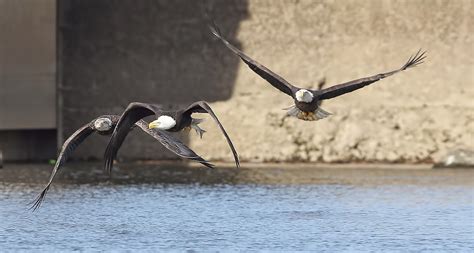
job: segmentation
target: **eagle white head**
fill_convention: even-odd
[[[111,120],[108,118],[99,118],[94,121],[94,128],[99,131],[107,131],[111,129],[112,127],[112,120]]]
[[[149,128],[152,129],[156,128],[157,129],[164,130],[168,130],[172,128],[176,125],[176,121],[171,117],[166,115],[161,115],[163,116],[158,117],[158,119],[153,121],[149,123]]]
[[[296,96],[296,100],[300,102],[311,103],[313,100],[313,96],[312,92],[309,91],[305,89],[301,89],[297,91],[295,95]]]

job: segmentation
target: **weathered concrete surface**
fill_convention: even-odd
[[[56,72],[56,45],[55,41],[56,27],[56,0],[0,0],[0,130],[56,129],[56,84],[55,80]],[[28,115],[26,118],[18,115]],[[0,146],[2,143],[2,138],[0,138]],[[5,159],[12,159],[10,156]]]
[[[446,154],[453,149],[474,150],[474,60],[473,45],[474,23],[471,11],[474,1],[267,1],[249,1],[250,18],[241,23],[237,37],[245,52],[295,84],[314,86],[321,77],[327,77],[327,86],[397,68],[420,47],[428,50],[428,57],[424,65],[381,81],[359,91],[325,102],[322,107],[335,115],[317,122],[304,122],[293,119],[284,119],[284,112],[280,109],[291,105],[291,100],[256,75],[241,62],[239,69],[234,94],[230,100],[213,104],[234,141],[243,161],[380,162],[442,162]],[[193,146],[209,159],[231,159],[225,143],[212,125],[206,124],[205,128],[211,130],[202,142],[194,137],[190,140]],[[218,139],[211,145],[207,145],[208,141]],[[226,26],[220,28],[226,33]]]
[[[0,152],[3,152],[3,159],[7,161],[43,161],[55,156],[56,152],[56,84],[55,80],[56,72],[56,45],[55,41],[56,27],[56,0],[0,0]]]
[[[79,127],[99,115],[113,113],[120,114],[130,102],[137,101],[179,106],[183,106],[198,100],[206,100],[211,102],[228,100],[232,97],[239,59],[228,57],[221,60],[223,51],[215,50],[216,46],[210,37],[207,26],[201,11],[201,2],[184,0],[174,1],[163,0],[89,1],[68,0],[58,2],[60,10],[59,18],[62,76],[60,82],[62,110],[63,134],[65,138]],[[132,133],[125,142],[119,154],[123,159],[150,159],[177,158],[166,151],[151,138],[141,133]],[[240,1],[236,4],[231,4],[221,1],[214,4],[228,17],[224,23],[233,39],[241,20],[247,17],[246,1]],[[77,151],[73,157],[85,159],[101,159],[108,139],[102,136],[92,136]]]
[[[170,5],[168,1],[122,1],[112,5],[70,0],[65,12],[64,49],[64,135],[68,134],[83,123],[99,113],[118,112],[133,100],[163,103],[185,103],[198,99],[209,100],[232,138],[243,161],[357,162],[440,162],[451,149],[474,150],[473,134],[474,130],[474,87],[473,18],[471,12],[473,1],[315,1],[311,0],[289,1],[260,0],[256,1],[215,2],[212,9],[224,35],[250,55],[296,85],[311,87],[324,76],[328,86],[400,67],[419,47],[428,50],[428,58],[423,65],[381,81],[369,87],[324,103],[323,107],[335,115],[317,122],[304,122],[284,117],[284,108],[292,104],[290,98],[276,90],[255,74],[218,42],[212,39],[194,2],[180,1]],[[201,141],[192,131],[189,143],[198,153],[211,160],[231,161],[232,157],[224,139],[210,119],[202,125],[208,131]],[[124,145],[121,157],[144,159],[165,157],[154,141],[131,135]],[[75,156],[101,158],[106,139],[94,139]]]

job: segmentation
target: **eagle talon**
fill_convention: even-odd
[[[326,117],[330,115],[330,114],[319,107],[314,111],[306,112],[299,109],[295,106],[291,106],[291,107],[285,109],[288,110],[287,115],[295,117],[301,120],[308,121],[316,121]]]

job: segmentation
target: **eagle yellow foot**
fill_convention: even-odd
[[[314,112],[305,112],[303,111],[301,112],[297,115],[298,119],[304,120],[307,121],[313,121],[317,120],[317,118]]]

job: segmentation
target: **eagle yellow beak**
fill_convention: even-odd
[[[158,127],[160,124],[161,123],[157,121],[159,120],[155,120],[155,121],[150,122],[148,126],[150,130],[151,129],[158,128]]]

